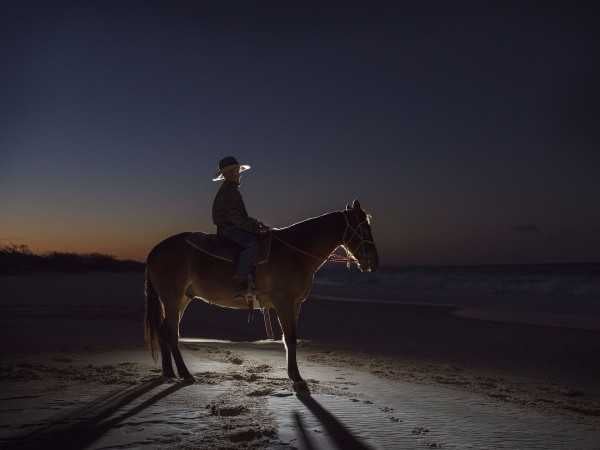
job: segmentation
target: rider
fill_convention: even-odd
[[[258,238],[260,234],[268,232],[269,227],[256,219],[248,216],[239,188],[240,182],[240,173],[249,169],[249,165],[240,165],[232,155],[219,160],[219,167],[212,181],[224,180],[213,201],[212,212],[213,221],[217,228],[217,234],[222,237],[234,242],[242,247],[233,279],[235,286],[235,297],[243,297],[246,292],[251,293],[254,285],[253,278],[258,255]]]

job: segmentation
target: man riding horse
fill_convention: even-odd
[[[255,296],[255,269],[257,261],[259,245],[258,240],[259,235],[269,232],[269,227],[256,219],[249,216],[246,210],[239,187],[240,183],[240,174],[251,167],[246,164],[240,165],[235,157],[229,156],[220,160],[218,169],[212,181],[224,180],[214,199],[212,209],[213,222],[217,227],[217,233],[220,237],[235,243],[241,247],[233,280],[235,284],[235,298],[247,298],[246,295]]]
[[[315,274],[329,259],[330,255],[341,246],[361,271],[373,271],[378,269],[378,254],[371,230],[371,215],[367,213],[356,199],[343,209],[330,211],[292,224],[286,227],[270,229],[259,221],[248,216],[239,191],[239,173],[248,169],[248,165],[240,165],[235,158],[229,157],[221,160],[215,181],[225,180],[215,198],[213,217],[221,236],[239,243],[245,250],[236,267],[232,266],[231,261],[203,251],[190,244],[191,232],[183,232],[166,237],[150,250],[146,259],[145,293],[146,299],[145,339],[155,360],[160,349],[163,376],[174,377],[173,361],[180,377],[193,381],[194,377],[187,368],[179,348],[179,331],[181,319],[188,305],[196,299],[225,308],[240,309],[248,307],[247,301],[236,300],[232,276],[245,288],[246,280],[253,275],[256,258],[256,241],[261,232],[268,231],[270,240],[268,255],[264,262],[256,267],[255,279],[258,295],[257,302],[261,309],[274,311],[282,331],[282,338],[286,353],[288,375],[295,390],[305,390],[308,386],[299,373],[296,355],[298,322],[302,304],[309,298]]]

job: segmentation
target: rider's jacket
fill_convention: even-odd
[[[233,226],[254,233],[258,233],[260,221],[248,216],[241,194],[238,183],[229,180],[225,180],[215,196],[212,207],[212,214],[213,222],[217,227],[218,232],[224,228],[229,226]]]

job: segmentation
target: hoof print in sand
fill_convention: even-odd
[[[266,388],[262,389],[258,389],[250,392],[246,394],[247,396],[254,397],[267,396],[273,394],[273,389],[269,388]]]
[[[276,397],[288,397],[293,395],[293,393],[286,391],[278,391],[272,393],[271,396]]]
[[[247,372],[250,373],[263,373],[268,372],[272,369],[270,365],[266,364],[260,364],[260,365],[247,368]]]
[[[233,442],[244,442],[256,440],[266,436],[267,437],[273,437],[275,434],[274,430],[266,429],[258,429],[249,428],[240,430],[230,434],[228,437]]]
[[[206,408],[210,410],[211,415],[225,417],[231,417],[240,415],[248,411],[248,408],[242,405],[234,405],[214,404],[214,403],[206,406]]]
[[[227,361],[233,364],[241,365],[244,362],[243,359],[237,356],[231,356],[227,358]]]

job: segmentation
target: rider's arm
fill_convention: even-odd
[[[232,189],[225,198],[227,215],[228,221],[237,227],[256,234],[259,230],[259,221],[247,215],[243,201],[239,192]]]
[[[253,218],[244,216],[241,211],[236,209],[237,210],[230,210],[228,216],[228,220],[237,227],[253,233],[258,232],[259,225],[257,220]]]

